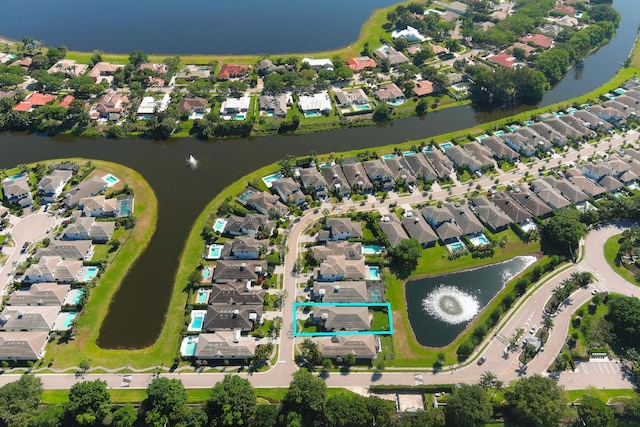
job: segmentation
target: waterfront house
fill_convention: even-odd
[[[513,56],[505,51],[502,51],[497,54],[488,56],[486,60],[490,62],[506,68],[511,68],[517,63],[517,59]]]
[[[115,223],[111,221],[97,221],[92,217],[80,217],[82,218],[77,218],[75,222],[68,225],[62,233],[62,240],[91,240],[94,242],[98,242],[105,243],[109,241],[115,230]]]
[[[31,193],[27,174],[26,173],[17,177],[6,178],[2,183],[3,194],[6,201],[11,204],[17,204],[24,208],[32,205],[33,201]]]
[[[198,65],[190,64],[183,66],[175,78],[180,79],[187,81],[193,81],[197,79],[209,79],[211,75],[212,67],[207,65]]]
[[[60,311],[60,306],[9,306],[4,308],[0,314],[0,331],[5,332],[12,332],[35,331],[50,332],[55,322],[57,316]]]
[[[49,68],[47,71],[48,74],[61,73],[65,75],[65,77],[70,78],[78,77],[86,72],[89,66],[85,64],[79,64],[74,60],[66,59],[62,59]]]
[[[443,207],[429,206],[422,209],[421,213],[424,218],[433,228],[441,241],[446,244],[453,241],[456,241],[458,237],[464,234],[460,227],[455,222],[451,211]]]
[[[362,223],[353,221],[349,218],[327,218],[326,229],[318,232],[318,241],[322,242],[324,241],[347,240],[353,238],[357,239],[362,238]]]
[[[264,301],[265,291],[258,287],[252,286],[250,281],[236,281],[238,282],[217,283],[212,287],[208,302],[211,305],[254,305],[263,306]]]
[[[200,360],[248,360],[253,357],[256,348],[259,344],[254,337],[249,337],[241,336],[240,331],[218,331],[214,333],[202,333],[198,335],[194,357]]]
[[[362,163],[365,170],[368,176],[372,183],[378,183],[381,189],[386,190],[393,190],[395,187],[394,179],[394,175],[391,171],[386,164],[377,159],[373,160],[369,160]]]
[[[507,194],[515,200],[534,216],[540,218],[544,218],[551,215],[553,211],[549,206],[532,192],[523,186],[519,186],[511,192]]]
[[[303,58],[300,64],[308,64],[309,67],[317,71],[324,70],[322,69],[329,70],[333,70],[333,64],[331,60],[325,58],[321,59]]]
[[[566,135],[560,133],[555,130],[545,122],[537,122],[530,125],[527,129],[535,131],[538,135],[554,145],[560,147],[565,145],[568,143],[568,139]]]
[[[437,173],[428,161],[426,157],[421,153],[417,153],[414,155],[404,156],[406,162],[413,173],[417,178],[426,181],[435,181],[438,177]]]
[[[300,206],[307,202],[306,195],[303,193],[300,185],[290,177],[286,177],[277,179],[271,182],[271,190],[278,195],[283,203],[288,204],[293,203]]]
[[[369,100],[366,94],[362,88],[358,88],[347,91],[340,89],[334,89],[334,93],[336,101],[336,105],[340,108],[347,108],[356,105],[363,105],[369,103]]]
[[[40,194],[44,202],[52,203],[61,193],[65,185],[72,175],[72,171],[56,169],[49,174],[45,175],[37,184],[39,194]]]
[[[435,2],[440,6],[441,6],[447,11],[455,13],[459,15],[461,15],[465,14],[469,6],[468,5],[464,3],[459,1],[455,1],[450,3],[447,3],[440,1],[439,2]]]
[[[314,274],[315,280],[319,281],[330,281],[330,282],[346,280],[363,280],[366,275],[366,270],[363,258],[353,259],[341,254],[337,255],[328,255],[325,260],[322,261],[319,267],[315,269]]]
[[[111,198],[107,199],[104,195],[98,195],[80,199],[78,203],[78,209],[82,211],[82,216],[89,217],[104,218],[117,216],[117,208],[118,200],[115,198]]]
[[[340,358],[344,359],[348,355],[353,354],[357,360],[366,360],[375,359],[377,352],[376,337],[373,335],[354,335],[346,336],[342,335],[338,336],[326,336],[314,337],[313,340],[317,345],[323,357],[335,359]]]
[[[353,161],[343,161],[341,166],[345,176],[350,186],[354,190],[366,193],[373,191],[373,185],[369,179],[363,166],[359,161],[355,160]]]
[[[274,62],[267,58],[265,58],[258,62],[256,69],[259,76],[264,77],[272,73],[285,71],[285,66],[281,65],[275,65]]]
[[[570,126],[574,129],[579,133],[578,137],[583,138],[596,136],[596,132],[590,129],[590,125],[577,117],[573,115],[566,114],[558,118],[560,121],[565,123]]]
[[[381,61],[388,60],[391,66],[395,66],[404,63],[411,62],[405,55],[398,51],[390,45],[385,44],[380,47],[374,51],[374,55],[378,57]]]
[[[593,130],[600,128],[607,130],[613,126],[610,123],[604,120],[596,114],[593,113],[585,109],[574,112],[573,117],[574,117],[582,121],[585,126]]]
[[[327,241],[325,245],[312,246],[313,258],[318,262],[326,260],[329,256],[336,255],[343,256],[349,260],[360,260],[364,258],[362,244],[359,242],[350,242],[346,240],[339,241]]]
[[[246,283],[247,281],[256,282],[266,274],[267,268],[267,262],[264,260],[225,260],[221,259],[217,261],[214,269],[212,281],[216,283],[225,283],[239,281]]]
[[[328,303],[360,303],[367,302],[370,300],[367,289],[367,285],[365,281],[345,281],[340,283],[314,282],[312,293],[311,295],[313,300]]]
[[[233,305],[215,304],[207,306],[207,312],[203,324],[203,331],[210,332],[223,330],[227,330],[247,332],[252,330],[256,324],[260,322],[263,314],[263,307],[260,305]]]
[[[104,81],[111,85],[113,81],[113,77],[116,71],[120,68],[125,66],[121,64],[114,64],[107,62],[97,62],[93,67],[89,73],[89,76],[92,77],[95,83],[98,84]]]
[[[28,332],[23,331],[19,332],[0,332],[0,360],[26,360],[35,361],[45,356],[45,347],[48,342],[49,331],[34,331]]]
[[[483,146],[480,142],[476,141],[472,141],[463,145],[462,147],[467,153],[478,161],[479,161],[482,166],[493,167],[494,163],[492,159],[492,152],[487,147]]]
[[[394,218],[392,215],[388,221],[383,221],[378,224],[382,232],[386,236],[389,243],[390,247],[394,248],[400,244],[404,240],[409,239],[409,235],[407,234],[399,220]]]
[[[228,120],[244,120],[249,110],[251,102],[251,98],[248,96],[244,96],[237,98],[228,98],[223,101],[220,110],[220,115],[223,119]]]
[[[17,290],[11,294],[7,302],[7,305],[12,306],[30,306],[34,305],[47,306],[62,306],[66,296],[71,288],[70,285],[63,285],[55,283],[35,283],[28,288]]]
[[[72,260],[64,260],[58,256],[47,256],[41,257],[38,262],[29,266],[25,271],[22,282],[26,284],[50,282],[63,283],[69,283],[79,281],[77,276],[82,266],[82,261]]]
[[[612,192],[622,189],[624,186],[618,179],[611,175],[607,175],[598,180],[599,184],[604,187],[607,191]]]
[[[220,258],[223,259],[232,259],[257,260],[259,257],[261,244],[252,236],[236,236],[233,240],[224,242],[224,243]]]
[[[510,221],[514,223],[519,224],[529,220],[532,218],[532,214],[519,203],[509,196],[509,193],[503,192],[496,192],[490,200],[492,204],[506,214]]]
[[[65,260],[89,260],[93,254],[93,246],[91,240],[62,241],[60,240],[51,240],[49,245],[44,248],[39,248],[36,252],[35,257],[38,258],[45,256],[58,256]]]
[[[329,306],[323,306],[321,307],[314,307],[312,314],[312,319],[316,322],[324,325],[324,328],[329,331],[366,331],[370,330],[370,315],[367,307]]]
[[[229,64],[223,64],[218,74],[218,80],[228,80],[238,78],[243,78],[247,76],[249,72],[251,67],[248,65],[236,64],[233,63]]]
[[[534,46],[539,47],[543,49],[548,49],[553,47],[554,42],[554,38],[541,34],[526,34],[520,38],[521,43],[530,44]]]
[[[280,201],[278,196],[265,192],[260,191],[254,194],[247,199],[246,200],[246,206],[250,207],[263,214],[276,218],[282,217],[288,213],[288,207],[281,202]]]
[[[503,140],[506,145],[511,148],[519,154],[526,157],[532,157],[534,154],[535,156],[536,148],[535,142],[531,141],[526,137],[518,133],[508,133],[499,137],[499,138]]]
[[[142,63],[137,66],[138,71],[139,70],[150,70],[157,74],[162,75],[168,73],[169,69],[168,65],[164,64],[154,63]]]
[[[355,72],[359,72],[364,69],[377,67],[377,63],[374,60],[367,56],[352,58],[347,59],[347,66]]]
[[[468,205],[455,203],[450,203],[445,206],[451,213],[455,222],[462,231],[464,235],[472,235],[484,231],[484,227],[482,224],[469,208]]]
[[[464,168],[468,169],[472,174],[480,170],[483,164],[458,145],[453,145],[445,150],[445,155],[451,159],[451,160],[457,168]]]
[[[332,106],[330,97],[328,91],[324,91],[319,93],[299,95],[298,98],[298,105],[302,113],[307,117],[312,117],[325,114],[330,114],[332,110]]]
[[[409,237],[414,238],[421,244],[423,248],[434,245],[438,240],[438,236],[421,216],[406,216],[401,219],[401,221]]]
[[[581,203],[587,200],[588,196],[577,187],[570,182],[564,179],[556,179],[550,176],[542,178],[547,182],[554,188],[559,191],[562,196],[569,200],[572,204],[576,204]]]
[[[609,107],[605,107],[601,105],[595,105],[588,108],[589,111],[597,116],[602,120],[608,122],[617,128],[620,128],[626,116],[620,111],[614,108]]]
[[[414,86],[412,89],[413,94],[418,97],[427,96],[433,94],[436,90],[436,85],[432,82],[428,80],[418,80],[414,82]]]
[[[57,96],[50,94],[46,94],[37,92],[33,92],[27,96],[24,100],[15,105],[12,109],[14,111],[25,112],[29,112],[33,111],[39,107],[49,104],[53,103]]]
[[[149,96],[143,97],[139,106],[137,112],[138,119],[146,118],[157,113],[166,111],[169,105],[170,101],[170,95],[166,92],[161,98],[157,98],[153,96]]]
[[[424,156],[428,161],[437,174],[439,179],[447,179],[453,171],[453,162],[441,151],[437,149],[432,149],[434,150],[424,152]]]
[[[68,207],[76,206],[83,198],[94,196],[105,190],[107,187],[107,183],[102,179],[98,177],[93,177],[89,180],[86,180],[81,182],[76,186],[63,194],[62,202]]]
[[[375,91],[375,96],[379,101],[395,104],[404,102],[406,99],[404,94],[400,88],[394,83],[390,83]]]
[[[392,158],[383,158],[383,162],[391,172],[396,183],[402,183],[398,185],[412,186],[416,184],[417,180],[410,167],[404,157],[397,156]]]
[[[472,200],[474,208],[474,212],[483,223],[494,233],[506,229],[511,224],[512,220],[496,205],[492,203],[487,199],[483,197],[477,197]]]
[[[287,116],[288,110],[288,104],[287,95],[283,94],[278,95],[261,95],[258,99],[260,114],[263,115],[283,118]]]
[[[190,117],[188,119],[203,118],[207,111],[208,102],[206,99],[197,97],[191,98],[186,97],[181,99],[178,108],[178,113],[182,114],[186,114]]]
[[[322,167],[320,171],[327,185],[328,191],[336,196],[345,197],[349,195],[351,191],[345,175],[340,165],[338,163],[330,166]]]
[[[118,94],[114,91],[109,91],[99,99],[99,101],[90,108],[90,117],[94,119],[103,119],[111,121],[116,121],[120,119],[123,114],[127,104],[129,104],[129,100],[127,96]]]
[[[243,216],[230,215],[227,219],[227,223],[224,229],[224,233],[232,236],[249,235],[255,235],[258,239],[262,235],[269,237],[274,226],[273,221],[269,220],[268,215],[253,213],[248,213],[247,215]]]
[[[300,181],[305,192],[311,195],[316,199],[324,199],[328,196],[327,183],[321,173],[314,166],[307,168],[301,168],[297,170]]]

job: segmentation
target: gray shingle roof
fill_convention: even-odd
[[[219,330],[232,330],[251,331],[254,325],[254,321],[250,318],[255,317],[257,322],[262,317],[263,309],[261,305],[216,305],[208,305],[203,327],[203,330],[209,332]]]
[[[438,237],[434,231],[421,216],[414,216],[410,217],[403,217],[402,220],[403,225],[409,236],[418,240],[422,245],[426,245],[437,242]]]

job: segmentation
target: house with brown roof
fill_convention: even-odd
[[[338,302],[341,303],[361,303],[371,301],[367,289],[367,285],[365,281],[344,281],[339,283],[314,282],[312,293],[312,300],[319,301],[326,303]]]
[[[202,118],[207,112],[208,101],[206,99],[197,97],[191,98],[186,97],[181,99],[178,108],[178,113],[183,114],[187,114],[190,119]]]
[[[352,58],[347,59],[347,66],[355,72],[358,72],[368,68],[374,68],[378,65],[374,60],[367,56]]]
[[[583,174],[576,168],[571,168],[565,172],[567,179],[584,192],[590,197],[595,198],[599,197],[607,191],[604,188],[592,180],[588,178]]]
[[[251,67],[250,65],[247,65],[231,63],[229,64],[223,64],[218,74],[218,80],[227,80],[237,78],[242,78],[247,76]]]
[[[85,64],[78,63],[74,60],[66,59],[62,59],[49,68],[47,71],[47,74],[62,73],[68,78],[72,78],[77,77],[85,73],[89,66]]]
[[[313,258],[318,262],[326,260],[330,256],[334,255],[339,256],[343,256],[349,260],[360,260],[364,258],[363,253],[362,244],[359,242],[352,242],[345,240],[338,241],[327,241],[325,245],[312,246]]]
[[[116,121],[120,119],[123,114],[126,107],[129,102],[129,98],[125,95],[121,95],[111,90],[101,97],[99,101],[92,106],[89,114],[92,119],[105,119],[111,121]]]
[[[376,343],[376,337],[373,335],[335,335],[333,336],[328,336],[312,337],[313,341],[317,344],[322,356],[328,358],[343,358],[352,353],[356,359],[371,359],[375,358],[379,347]]]
[[[405,155],[404,158],[409,167],[416,178],[421,179],[427,181],[435,181],[438,177],[438,175],[427,159],[422,152],[411,155]]]
[[[432,229],[422,217],[418,215],[419,216],[406,216],[401,219],[401,221],[410,238],[415,238],[421,244],[423,248],[434,245],[438,241],[438,237],[434,230]]]
[[[515,189],[511,192],[507,194],[519,203],[534,216],[540,218],[544,218],[550,215],[553,211],[548,205],[527,188],[520,186]]]
[[[574,185],[569,181],[562,179],[558,179],[548,176],[543,179],[559,191],[562,196],[566,198],[575,205],[576,204],[584,202],[589,198],[585,193],[580,190],[580,188]]]
[[[30,360],[34,361],[42,358],[45,354],[45,347],[48,342],[49,331],[34,331],[28,332],[22,331],[20,332],[0,332],[0,360]]]
[[[496,192],[490,200],[492,204],[502,211],[509,218],[510,222],[520,224],[531,219],[532,217],[531,213],[519,203],[510,197],[509,193],[503,192]]]
[[[330,255],[321,263],[319,267],[315,269],[314,278],[318,281],[330,282],[346,280],[363,280],[366,275],[364,259],[352,259],[342,254],[340,255]]]
[[[434,206],[427,206],[421,210],[421,213],[424,218],[433,228],[441,241],[445,243],[445,244],[456,239],[464,234],[461,228],[455,223],[453,214],[447,208]]]
[[[366,331],[370,330],[370,315],[367,307],[329,306],[324,306],[320,307],[316,306],[312,313],[312,319],[316,322],[324,325],[324,328],[329,331]]]
[[[78,203],[78,209],[82,211],[82,216],[89,217],[102,218],[113,217],[117,216],[117,208],[118,200],[115,198],[111,198],[107,199],[103,194],[94,196],[82,198]]]
[[[212,67],[207,65],[203,65],[187,64],[186,66],[185,64],[175,78],[180,79],[187,81],[193,81],[197,79],[208,79],[211,75]]]
[[[526,34],[520,38],[521,43],[530,44],[544,49],[548,49],[552,47],[554,43],[554,38],[541,34]]]
[[[281,202],[280,201],[278,196],[265,192],[261,191],[254,194],[246,200],[246,206],[250,207],[263,214],[278,217],[288,214],[288,207]]]
[[[255,338],[242,336],[238,331],[217,331],[213,333],[202,333],[198,335],[194,357],[200,360],[222,360],[226,359],[239,360],[247,360],[252,358],[255,352],[256,347],[259,345]]]
[[[453,171],[453,163],[443,152],[438,149],[432,149],[432,150],[424,152],[424,156],[428,161],[437,174],[439,179],[444,179],[448,178]]]
[[[573,16],[575,13],[575,9],[574,7],[563,2],[558,2],[552,11],[553,13],[561,15],[569,15]]]
[[[360,105],[367,104],[370,102],[366,94],[362,88],[358,88],[350,90],[334,89],[334,94],[336,101],[336,105],[340,108],[345,108],[350,107],[354,105]]]
[[[70,289],[70,285],[63,285],[55,283],[37,283],[30,286],[29,288],[17,290],[11,294],[7,302],[7,305],[14,306],[28,306],[35,305],[62,306],[66,296]]]
[[[389,190],[395,189],[394,174],[385,163],[378,159],[368,160],[362,163],[363,166],[368,176],[372,183],[378,183],[382,189]]]
[[[413,82],[416,83],[412,89],[415,96],[420,97],[427,96],[433,94],[436,90],[437,86],[432,82],[428,80],[418,80]]]
[[[283,177],[275,180],[271,182],[271,190],[279,196],[282,202],[286,204],[293,203],[300,206],[307,202],[306,195],[302,191],[300,184],[295,181],[290,177]]]
[[[268,215],[249,213],[243,217],[234,215],[229,216],[224,231],[225,234],[233,236],[248,235],[257,235],[258,233],[263,234],[270,235],[274,225],[273,221],[269,220]]]
[[[266,116],[283,118],[287,116],[288,110],[288,102],[287,95],[283,94],[277,95],[261,95],[258,99],[260,114]]]
[[[416,184],[417,180],[405,158],[400,156],[396,156],[392,158],[383,157],[383,162],[391,172],[396,183],[402,183],[398,185],[412,186]]]
[[[316,167],[311,167],[307,168],[301,168],[297,170],[297,174],[301,182],[305,192],[312,195],[315,198],[323,199],[328,197],[327,183],[321,173],[317,169]]]
[[[380,101],[389,103],[404,102],[406,99],[405,95],[395,83],[390,83],[375,91],[375,97]]]
[[[390,45],[385,44],[379,48],[374,51],[374,55],[378,57],[381,61],[388,60],[390,65],[393,66],[408,62],[410,61],[405,55],[398,51]]]
[[[455,203],[450,203],[445,206],[451,213],[454,221],[461,229],[464,235],[470,235],[484,231],[484,227],[482,224],[469,208],[468,205],[460,204],[457,207]]]
[[[556,210],[570,205],[572,203],[561,195],[559,191],[555,189],[552,185],[542,179],[538,179],[533,181],[530,185],[535,194],[552,208]]]
[[[346,240],[352,238],[362,238],[362,224],[359,222],[355,222],[348,218],[326,218],[326,230],[323,230],[318,233],[318,241],[327,241]]]
[[[378,224],[381,230],[387,238],[391,247],[394,248],[400,244],[404,240],[410,238],[406,232],[399,221],[391,216],[389,221],[383,221]]]
[[[116,71],[120,68],[125,66],[121,64],[114,64],[107,62],[97,62],[94,66],[89,73],[89,76],[92,77],[95,83],[98,84],[104,81],[106,81],[110,86],[113,81],[113,77]]]
[[[606,189],[606,190],[611,192],[622,189],[625,186],[618,179],[611,175],[607,175],[598,180],[598,183]]]
[[[220,259],[216,263],[212,277],[212,281],[216,283],[226,283],[236,281],[240,281],[245,283],[248,281],[256,282],[260,278],[267,272],[267,262],[264,260],[224,260]]]

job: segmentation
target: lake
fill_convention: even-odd
[[[103,3],[74,0],[55,1],[47,0],[3,0],[0,18],[0,35],[18,40],[25,36],[45,41],[48,46],[65,45],[72,50],[89,51],[100,49],[106,52],[125,53],[137,50],[161,54],[227,54],[294,53],[330,50],[345,46],[357,39],[363,24],[375,9],[393,5],[398,0],[324,0],[319,2],[292,0],[253,0],[229,1],[192,0],[188,2],[145,0],[113,0]]]

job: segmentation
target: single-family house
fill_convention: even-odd
[[[245,332],[251,331],[257,323],[261,320],[264,308],[260,305],[230,305],[216,304],[214,305],[208,305],[206,315],[203,324],[202,331],[210,332],[224,330],[239,330]]]
[[[453,162],[441,151],[437,149],[432,149],[432,150],[424,152],[424,155],[436,173],[439,179],[447,179],[453,171]]]
[[[60,306],[7,306],[0,314],[0,331],[5,332],[40,331],[50,332],[55,322],[56,317],[60,311]]]
[[[326,336],[314,337],[313,340],[317,345],[323,357],[330,358],[340,358],[344,359],[347,355],[353,354],[357,360],[368,359],[375,359],[379,345],[376,345],[376,337],[373,335],[354,335],[350,336],[340,335]]]
[[[492,154],[491,150],[477,141],[472,141],[463,145],[462,148],[474,158],[482,164],[480,165],[491,167],[495,164],[492,159]]]
[[[14,111],[25,112],[29,112],[34,110],[42,106],[52,103],[56,98],[56,96],[51,94],[45,94],[37,92],[33,92],[27,96],[24,100],[15,105],[12,109]]]
[[[178,113],[188,115],[190,119],[203,118],[207,111],[208,102],[206,99],[197,97],[191,98],[186,97],[181,99],[178,108]]]
[[[95,83],[98,84],[104,81],[111,85],[113,81],[113,77],[116,71],[120,68],[125,66],[121,64],[114,64],[107,62],[97,62],[93,67],[89,73],[89,76],[92,77]]]
[[[315,69],[313,70],[319,71],[324,69],[329,70],[333,70],[333,64],[331,60],[326,58],[319,59],[307,58],[303,58],[301,62],[303,64],[308,64],[310,68]]]
[[[598,180],[599,184],[604,187],[607,191],[611,192],[619,190],[623,188],[625,186],[618,179],[611,175],[607,175]]]
[[[319,307],[314,307],[312,314],[313,321],[323,324],[325,329],[329,331],[365,331],[370,330],[370,315],[367,307],[331,306],[323,306]]]
[[[257,241],[254,236],[236,236],[233,240],[225,242],[221,254],[221,259],[232,259],[253,260],[257,260],[260,255],[260,249],[262,244]]]
[[[272,185],[271,190],[276,193],[284,204],[288,204],[293,203],[299,206],[307,202],[305,193],[303,193],[300,185],[290,177],[283,177],[275,180],[271,182]]]
[[[239,282],[217,283],[212,287],[208,302],[209,305],[216,305],[220,304],[225,305],[256,305],[263,306],[265,291],[259,287],[252,286],[250,281],[237,281]]]
[[[380,47],[374,51],[374,55],[378,57],[382,61],[388,60],[390,65],[393,66],[408,62],[410,61],[405,55],[398,51],[390,45],[385,44]]]
[[[542,178],[560,192],[560,194],[574,204],[582,203],[588,199],[587,193],[582,192],[580,188],[574,185],[570,181],[563,179],[556,179],[550,176]]]
[[[575,7],[572,6],[563,2],[557,2],[555,6],[551,11],[555,14],[562,15],[566,15],[573,16],[575,13]]]
[[[351,242],[344,240],[340,241],[327,241],[325,245],[318,245],[311,248],[313,254],[313,258],[318,262],[324,261],[331,256],[344,256],[345,259],[350,260],[362,260],[364,257],[362,244],[359,242]]]
[[[418,80],[414,82],[414,86],[412,89],[413,94],[418,97],[428,96],[435,92],[437,87],[434,83],[429,80]]]
[[[378,65],[374,60],[367,56],[352,58],[347,59],[347,66],[355,72],[359,72],[365,69],[370,68],[374,68]]]
[[[506,68],[511,68],[517,63],[517,59],[506,51],[502,51],[497,54],[488,56],[486,60],[490,62]]]
[[[170,95],[166,92],[162,97],[158,99],[152,96],[147,96],[143,98],[138,108],[137,112],[138,118],[146,118],[159,112],[163,112],[167,110],[170,102]]]
[[[611,107],[605,107],[601,105],[595,105],[588,108],[590,112],[596,115],[602,120],[606,121],[612,124],[614,127],[619,128],[623,122],[626,117],[626,115],[621,111]]]
[[[496,192],[490,200],[492,204],[502,211],[509,218],[510,222],[519,224],[529,220],[532,218],[532,214],[519,203],[509,196],[509,194],[505,192]]]
[[[470,235],[484,231],[484,227],[482,224],[469,208],[467,205],[450,203],[445,206],[451,213],[455,222],[460,228],[464,235]]]
[[[414,155],[405,156],[404,158],[409,167],[415,176],[419,179],[426,181],[435,181],[438,177],[438,175],[426,158],[423,153],[417,153]]]
[[[2,183],[4,199],[9,203],[13,204],[17,204],[24,208],[33,204],[33,199],[31,193],[27,174],[24,174],[17,177],[6,178]]]
[[[62,73],[68,78],[72,78],[77,77],[85,73],[89,66],[85,64],[79,64],[74,60],[66,59],[62,59],[49,68],[47,71],[47,74]]]
[[[114,91],[110,91],[103,95],[97,103],[92,106],[89,113],[91,118],[96,119],[105,119],[111,121],[117,121],[122,116],[127,104],[129,104],[128,96],[119,94]]]
[[[326,241],[347,240],[353,238],[362,238],[362,223],[353,221],[349,218],[326,218],[326,229],[318,232],[318,241]]]
[[[211,75],[212,67],[207,65],[198,65],[190,64],[183,66],[175,78],[180,79],[187,81],[193,81],[197,79],[209,79]]]
[[[78,209],[82,211],[82,216],[89,217],[104,218],[117,216],[118,212],[117,210],[118,200],[115,198],[107,198],[103,195],[99,195],[95,196],[87,197],[81,199],[78,203]]]
[[[591,179],[596,181],[600,179],[605,176],[614,174],[614,170],[608,166],[604,161],[599,161],[594,163],[585,163],[581,165],[581,169],[582,173]]]
[[[383,157],[383,162],[391,172],[396,183],[403,183],[400,185],[407,185],[411,186],[415,185],[417,180],[410,167],[404,157],[396,156],[392,158],[387,158]]]
[[[367,289],[367,285],[365,281],[344,281],[340,283],[314,282],[312,293],[312,300],[328,303],[361,303],[371,301]]]
[[[230,64],[223,64],[218,74],[218,80],[227,80],[237,78],[242,78],[247,76],[249,72],[251,67],[249,65],[245,65],[232,63]]]
[[[137,65],[137,69],[142,70],[150,70],[157,74],[162,75],[168,73],[169,69],[168,65],[164,64],[154,63],[144,63]]]
[[[77,218],[75,222],[68,225],[64,230],[62,234],[62,240],[91,240],[94,242],[106,243],[110,240],[115,230],[115,222],[109,221],[95,221],[95,218],[91,217],[80,217],[82,218]]]
[[[534,141],[531,141],[526,137],[518,133],[508,133],[498,137],[503,140],[505,144],[516,152],[520,155],[527,157],[531,157],[535,155],[537,147]]]
[[[281,202],[280,201],[278,196],[265,192],[260,191],[254,194],[246,200],[246,206],[250,207],[263,214],[278,218],[288,213],[288,207]]]
[[[552,185],[542,179],[538,179],[531,182],[531,187],[535,194],[552,208],[556,210],[570,205],[572,203],[561,195],[559,191],[555,189]]]
[[[363,280],[366,275],[366,270],[363,258],[355,259],[349,258],[343,254],[337,255],[329,255],[326,259],[322,261],[319,267],[315,269],[314,274],[315,280],[320,281],[330,281],[330,282],[346,280]]]
[[[455,13],[459,15],[461,15],[465,14],[469,6],[466,4],[462,2],[458,1],[453,1],[455,2],[448,3],[442,2],[438,2],[439,5],[443,7],[447,11]]]
[[[322,167],[320,171],[327,185],[328,191],[333,194],[343,197],[350,195],[351,189],[346,177],[340,165],[338,163],[330,166]]]
[[[390,83],[375,91],[375,96],[379,101],[395,104],[404,102],[406,99],[404,94],[400,88],[394,83]]]
[[[590,129],[589,124],[587,124],[582,120],[574,116],[575,115],[566,114],[558,118],[560,122],[562,122],[568,125],[576,131],[577,133],[576,137],[580,138],[591,137],[595,137],[596,133]]]
[[[521,43],[530,44],[543,49],[548,49],[553,47],[554,42],[554,38],[541,34],[526,34],[520,38]]]
[[[389,221],[383,221],[378,224],[382,233],[384,233],[387,238],[389,242],[390,247],[394,248],[400,244],[404,240],[409,239],[409,236],[404,229],[400,221],[391,216]]]
[[[324,92],[303,95],[299,95],[298,105],[302,113],[307,117],[312,117],[324,114],[329,114],[332,110],[332,106],[330,97],[328,91],[322,91]]]
[[[438,237],[436,233],[419,214],[418,216],[406,216],[401,219],[402,224],[407,232],[408,236],[419,241],[423,248],[434,245],[438,241]]]
[[[27,360],[34,361],[43,358],[45,354],[45,347],[48,342],[49,331],[32,331],[28,332],[23,331],[19,332],[0,332],[0,360]]]
[[[267,270],[267,262],[264,260],[225,260],[221,259],[216,262],[212,278],[213,283],[225,283],[239,281],[246,283],[247,281],[256,282],[266,274]]]
[[[511,218],[506,214],[497,206],[484,197],[477,197],[472,200],[474,208],[474,212],[483,223],[493,232],[501,231],[507,228],[512,222]]]
[[[48,256],[58,256],[65,260],[88,260],[93,254],[92,250],[93,246],[91,240],[79,240],[71,241],[51,240],[49,245],[43,248],[39,248],[36,252],[36,257],[38,258]]]
[[[238,98],[229,98],[225,99],[222,104],[220,110],[220,114],[223,119],[228,120],[244,120],[249,110],[251,102],[251,98],[248,96],[243,96]]]
[[[607,130],[613,126],[611,124],[597,115],[585,109],[579,110],[573,113],[573,117],[582,120],[583,124],[593,130],[600,128]]]
[[[202,333],[198,335],[194,356],[197,360],[250,360],[254,355],[256,347],[260,344],[252,337],[241,336],[240,331],[218,331],[214,333]]]
[[[357,89],[350,90],[334,89],[334,93],[336,101],[336,105],[340,108],[345,108],[350,107],[354,105],[360,105],[367,104],[369,100],[366,94],[362,88],[355,88]]]
[[[341,165],[343,171],[348,183],[353,190],[365,193],[371,192],[374,188],[373,185],[369,179],[363,165],[359,161],[355,160],[353,161],[343,161]]]
[[[445,155],[449,157],[456,167],[461,168],[466,168],[473,173],[479,171],[482,167],[482,163],[474,157],[461,147],[457,145],[453,145],[445,150]]]
[[[274,62],[267,58],[265,58],[258,62],[256,69],[259,76],[264,77],[272,73],[285,71],[285,65],[276,65]]]
[[[607,191],[604,188],[592,180],[588,178],[576,168],[571,168],[565,172],[566,178],[579,188],[590,197],[595,198],[599,197]]]
[[[381,161],[377,159],[373,160],[368,160],[362,163],[365,170],[368,176],[372,183],[378,183],[382,189],[387,190],[392,190],[395,188],[394,175],[387,165]]]
[[[11,294],[7,302],[7,305],[12,306],[30,306],[34,305],[57,306],[62,306],[66,296],[70,289],[70,285],[63,285],[55,283],[36,283],[25,289],[21,289],[16,291]]]
[[[451,212],[451,211],[444,207],[428,206],[422,209],[421,213],[424,218],[433,228],[441,241],[445,243],[456,240],[464,234],[461,228],[457,225]]]
[[[314,167],[307,168],[302,168],[298,169],[298,176],[302,184],[304,191],[316,198],[323,199],[328,197],[327,183],[321,173]]]
[[[23,277],[23,283],[27,284],[36,283],[52,282],[61,283],[70,283],[78,280],[78,274],[82,266],[82,261],[72,260],[64,260],[58,256],[44,256],[35,264],[30,265],[26,270]]]
[[[283,94],[278,95],[261,95],[258,99],[260,114],[263,115],[283,118],[287,116],[288,106],[287,95]]]
[[[508,196],[515,200],[535,217],[544,218],[550,215],[553,211],[548,205],[527,188],[521,186],[508,193]]]
[[[244,216],[240,216],[232,215],[227,218],[227,223],[224,229],[224,233],[231,236],[250,235],[256,236],[258,239],[261,236],[269,236],[274,226],[274,222],[270,220],[268,215],[266,215],[255,213],[249,213]]]

